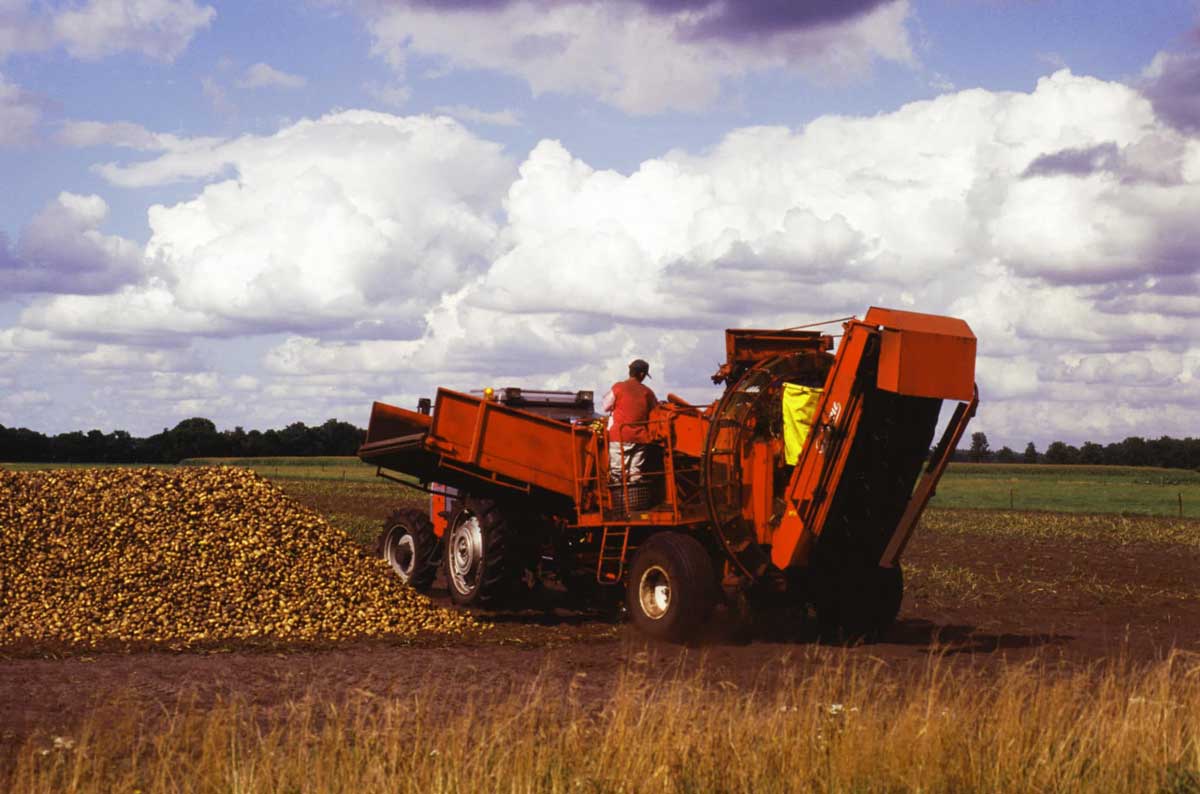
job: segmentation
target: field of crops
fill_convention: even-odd
[[[1133,514],[1200,518],[1200,471],[1144,467],[953,463],[949,466],[932,503],[935,507]],[[183,461],[183,466],[228,465],[249,468],[275,481],[327,481],[353,483],[372,483],[381,489],[394,490],[396,486],[378,479],[375,467],[347,457],[284,458],[200,458]],[[54,467],[63,468],[63,464],[0,464],[14,470]]]
[[[1178,469],[1161,469],[1148,467],[1035,465],[955,463],[950,465],[938,489],[932,505],[947,508],[997,509],[1134,514],[1200,518],[1200,472]],[[197,459],[190,464],[229,464],[249,467],[273,479],[329,480],[367,482],[375,480],[375,469],[352,458],[327,458],[227,459]]]
[[[5,489],[0,510],[27,509],[43,494],[75,506],[49,514],[42,545],[10,537],[0,557],[0,598],[21,606],[0,612],[9,641],[0,650],[0,790],[29,792],[188,791],[796,791],[1200,791],[1200,521],[1193,517],[1120,501],[1133,488],[1165,488],[1200,498],[1196,476],[1186,472],[1039,467],[954,467],[906,554],[906,596],[898,624],[881,643],[861,647],[821,646],[800,616],[766,615],[749,640],[716,632],[707,646],[684,648],[652,646],[612,618],[570,612],[553,603],[490,615],[488,630],[441,634],[415,644],[406,632],[258,636],[253,632],[280,617],[313,620],[303,609],[274,614],[269,578],[238,591],[245,606],[212,641],[153,634],[165,610],[181,610],[194,634],[205,630],[192,604],[200,586],[245,581],[244,566],[262,542],[255,522],[278,521],[315,534],[295,551],[307,571],[346,566],[364,576],[382,517],[397,504],[423,504],[424,495],[374,477],[374,469],[338,459],[252,461],[262,478],[192,465],[156,470],[0,473]],[[169,596],[149,602],[143,619],[109,622],[125,578],[149,575],[169,521],[148,524],[141,539],[109,554],[105,531],[156,507],[111,487],[124,476],[165,500],[156,515],[183,512],[192,539],[243,538],[245,550],[201,564],[181,548],[171,560],[189,567]],[[69,599],[31,588],[37,573],[74,552],[95,555]],[[965,508],[1021,486],[1075,512]],[[81,634],[13,638],[15,626],[41,625],[52,612]],[[303,560],[303,547],[315,542],[334,555]],[[62,533],[79,516],[92,517],[85,534]],[[121,645],[121,625],[135,641]],[[436,592],[429,611],[447,601]]]
[[[1200,518],[1200,472],[1180,469],[1163,469],[1147,467],[1032,465],[1010,464],[960,464],[952,464],[939,486],[934,505],[944,507],[1136,514]]]

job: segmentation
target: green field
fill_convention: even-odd
[[[954,463],[948,469],[932,502],[933,507],[1025,511],[1033,510],[1061,512],[1200,517],[1200,471],[1138,467]],[[349,457],[201,458],[184,460],[180,465],[231,465],[247,467],[271,479],[286,481],[337,481],[375,486],[381,494],[387,489],[405,492],[400,486],[377,477],[375,467]],[[16,470],[77,467],[88,464],[2,464]]]
[[[1200,473],[1188,470],[1141,467],[999,464],[951,464],[931,505],[949,508],[1035,510],[1070,512],[1134,514],[1179,517],[1181,504],[1183,517],[1200,517]]]

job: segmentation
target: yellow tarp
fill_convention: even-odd
[[[783,428],[786,464],[792,465],[796,463],[809,433],[822,389],[795,384],[785,383],[782,400]]]

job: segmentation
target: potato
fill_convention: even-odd
[[[89,469],[20,472],[0,471],[0,646],[22,643],[59,643],[95,646],[104,643],[160,643],[175,647],[239,640],[331,640],[387,636],[406,638],[479,629],[468,614],[437,608],[426,597],[400,584],[383,561],[367,555],[344,533],[252,471],[230,467]]]

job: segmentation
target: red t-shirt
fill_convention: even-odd
[[[644,423],[649,418],[650,412],[657,402],[654,392],[634,378],[613,384],[611,390],[615,401],[613,409],[613,426],[610,438],[624,442],[650,443],[651,437],[647,425],[630,423]]]

